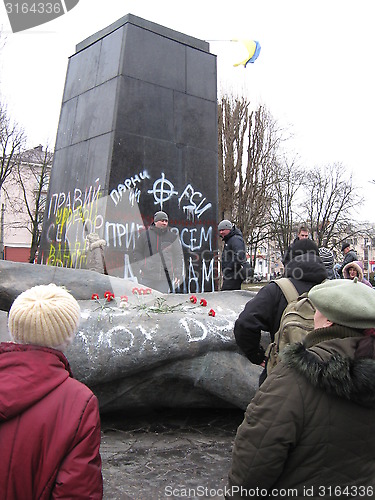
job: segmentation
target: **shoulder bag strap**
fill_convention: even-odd
[[[149,232],[149,229],[147,229],[146,232],[147,239],[149,248],[150,256],[150,258],[153,254],[150,240]]]
[[[282,291],[288,303],[288,304],[293,301],[298,299],[299,295],[299,294],[296,288],[292,282],[287,278],[281,278],[277,280],[272,281],[277,284]]]

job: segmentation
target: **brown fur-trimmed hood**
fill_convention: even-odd
[[[287,346],[280,355],[283,363],[303,376],[313,386],[325,392],[351,401],[362,406],[375,409],[375,336],[364,336],[360,331],[335,325],[331,327],[315,330],[307,336],[303,344],[299,343]]]
[[[362,281],[364,277],[363,266],[362,262],[358,261],[354,261],[345,265],[342,272],[345,279],[351,279],[349,273],[349,268],[353,267],[357,270],[358,276],[358,281],[362,282]]]

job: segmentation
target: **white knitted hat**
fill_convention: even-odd
[[[79,325],[80,313],[80,306],[74,297],[65,289],[54,284],[36,286],[27,290],[19,295],[13,303],[9,313],[8,324],[9,331],[12,338],[16,343],[27,344],[32,344],[54,348],[62,350],[68,346],[73,340]]]

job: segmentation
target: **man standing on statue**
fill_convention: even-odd
[[[241,285],[244,278],[241,274],[242,268],[247,264],[246,257],[246,250],[243,236],[240,230],[228,220],[222,220],[218,225],[219,234],[224,242],[224,246],[221,258],[221,266],[223,281],[221,291],[232,290],[241,290]]]
[[[153,222],[149,228],[140,233],[135,245],[134,254],[134,262],[139,268],[138,279],[143,285],[159,291],[163,293],[173,293],[180,284],[184,275],[184,261],[182,248],[179,236],[168,227],[169,223],[168,215],[163,211],[159,211],[154,214]]]

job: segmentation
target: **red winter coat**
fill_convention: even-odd
[[[87,387],[73,378],[66,358],[61,352],[50,348],[1,342],[0,347],[0,499],[5,500],[65,498],[69,499],[102,499],[101,459],[99,454],[100,438],[100,423],[97,399]]]

